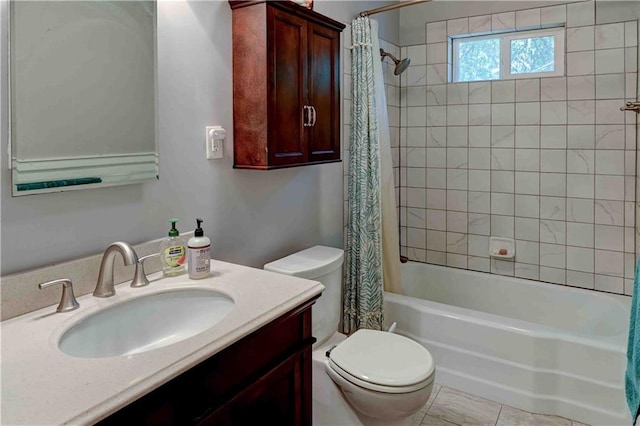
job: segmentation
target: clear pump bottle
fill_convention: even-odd
[[[171,228],[168,233],[168,237],[161,242],[161,259],[163,274],[166,277],[176,276],[185,273],[186,249],[183,239],[176,228],[177,219],[173,218],[168,221],[171,223]]]

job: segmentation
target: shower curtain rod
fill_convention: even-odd
[[[363,17],[400,8],[421,3],[426,3],[432,0],[408,0],[406,1],[398,2],[398,3],[360,12],[359,16]]]

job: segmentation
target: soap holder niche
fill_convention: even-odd
[[[506,259],[513,259],[515,256],[515,243],[514,239],[499,237],[490,237],[489,246],[489,253],[491,257]]]

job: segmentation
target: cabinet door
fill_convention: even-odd
[[[309,100],[315,111],[315,124],[309,128],[309,162],[336,160],[340,159],[340,116],[339,69],[339,51],[340,47],[339,32],[315,24],[309,23]]]
[[[268,7],[268,79],[269,85],[268,89],[269,157],[269,164],[274,166],[301,163],[307,161],[307,142],[303,124],[306,117],[305,110],[308,64],[306,57],[308,30],[306,20],[291,14],[279,10],[273,7]]]
[[[310,378],[305,379],[304,374],[309,373],[305,367],[310,364],[310,347],[293,355],[277,366],[243,391],[224,406],[200,422],[198,426],[260,425],[258,424],[285,426],[311,426],[311,385]]]

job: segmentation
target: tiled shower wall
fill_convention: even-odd
[[[635,262],[636,126],[637,114],[618,110],[626,101],[636,100],[638,60],[638,21],[595,25],[594,2],[584,2],[437,22],[426,24],[426,43],[401,48],[401,57],[411,57],[411,66],[402,76],[400,95],[400,199],[401,251],[412,260],[624,294],[631,294]],[[561,25],[566,26],[566,77],[449,84],[448,42],[451,36],[489,33],[517,29],[531,29]],[[516,244],[516,259],[508,261],[489,257],[489,236],[513,238]]]

